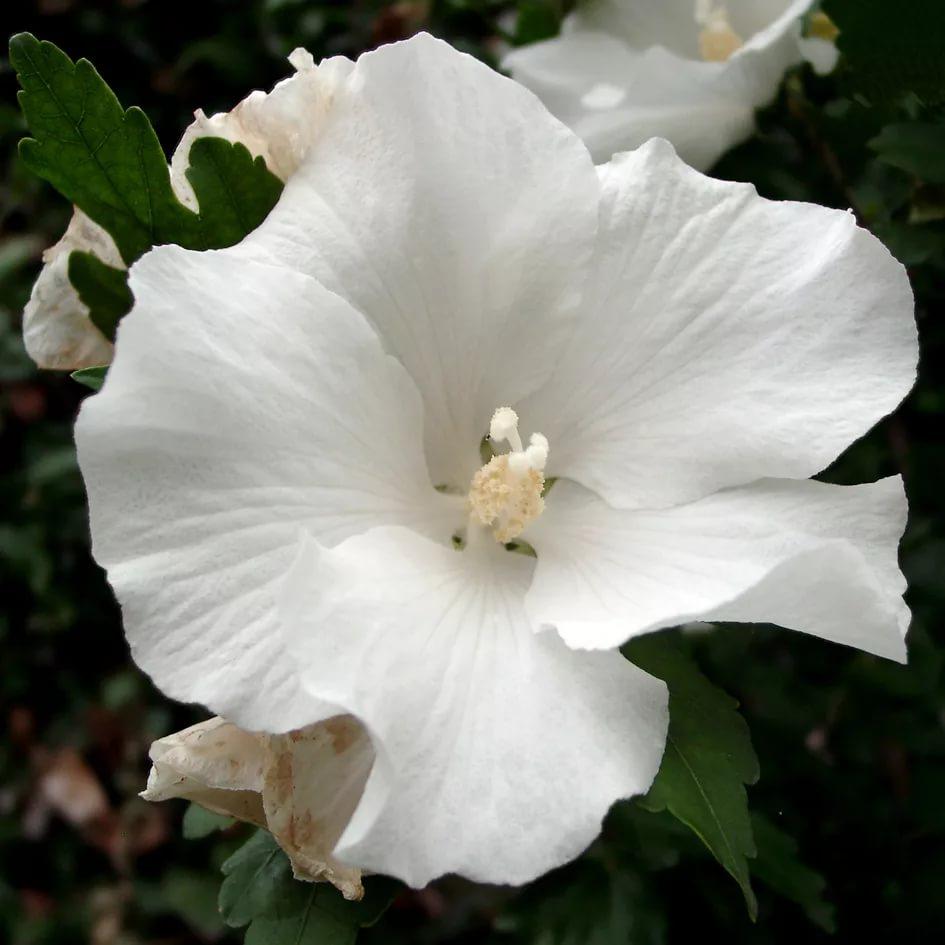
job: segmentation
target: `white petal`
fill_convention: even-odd
[[[697,0],[588,0],[566,19],[565,31],[595,30],[613,36],[638,49],[660,46],[693,60],[700,56],[698,38],[701,27],[696,14]],[[812,0],[721,0],[711,6],[722,6],[732,27],[748,46],[767,46],[788,30],[812,4]]]
[[[723,64],[682,59],[660,47],[641,52],[604,33],[575,31],[554,39],[513,51],[502,63],[514,77],[536,93],[549,109],[580,136],[598,163],[608,161],[614,153],[638,147],[654,136],[668,138],[688,164],[701,169],[709,168],[728,148],[750,136],[754,127],[755,90],[752,85],[733,80]]]
[[[800,33],[800,20],[815,0],[726,0],[726,6],[732,25],[746,40],[744,50],[769,50],[786,37],[790,37],[796,48],[796,40]],[[795,50],[793,62],[798,61]]]
[[[553,625],[572,647],[611,647],[646,632],[691,621],[722,620],[775,623],[901,661],[905,659],[904,638],[910,615],[901,597],[906,585],[897,564],[897,544],[906,523],[906,502],[899,476],[871,484],[845,487],[810,481],[768,480],[719,493],[684,506],[663,510],[617,511],[574,482],[558,481],[548,495],[545,512],[527,533],[538,554],[538,567],[527,600],[528,615],[539,625]]]
[[[171,698],[202,703],[244,727],[283,732],[323,718],[326,711],[298,690],[295,665],[282,653],[273,596],[292,559],[299,529],[305,526],[329,544],[378,524],[397,523],[427,530],[447,542],[460,504],[434,492],[425,469],[421,441],[422,415],[419,397],[402,367],[383,352],[369,326],[343,301],[301,274],[245,261],[229,250],[201,254],[164,246],[147,254],[130,272],[136,305],[120,326],[115,360],[102,391],[85,402],[76,430],[79,459],[89,493],[93,548],[123,607],[125,628],[136,660]]]
[[[195,114],[195,120],[186,130],[171,160],[171,182],[180,200],[192,209],[196,209],[196,200],[186,175],[190,149],[194,141],[203,136],[221,137],[231,142],[244,144],[254,157],[263,157],[270,171],[284,181],[294,173],[320,132],[333,101],[334,90],[355,64],[343,57],[329,58],[316,67],[310,54],[298,48],[289,58],[297,71],[293,76],[280,82],[268,93],[254,91],[229,112],[214,114],[208,118],[200,109]]]
[[[218,716],[152,743],[150,754],[153,765],[143,797],[150,802],[182,797],[206,808],[268,829],[286,852],[298,879],[331,882],[349,899],[362,898],[360,871],[337,862],[331,853],[358,802],[373,761],[371,742],[362,726],[350,716],[338,716],[289,734],[271,736],[247,732]]]
[[[657,772],[667,723],[665,685],[628,664],[618,653],[574,653],[553,634],[533,634],[521,605],[533,563],[492,543],[455,552],[402,529],[379,529],[326,551],[311,540],[303,547],[284,594],[285,627],[293,636],[305,683],[317,697],[337,702],[364,722],[373,737],[378,757],[359,807],[334,852],[341,859],[421,886],[442,873],[455,872],[479,881],[522,883],[579,854],[597,835],[603,815],[616,799],[644,792]]]
[[[550,474],[575,479],[620,507],[669,505],[763,477],[805,478],[816,473],[898,404],[914,382],[917,351],[912,295],[905,270],[873,235],[858,227],[852,214],[807,204],[765,201],[748,185],[711,180],[684,166],[665,142],[655,141],[600,168],[604,193],[600,239],[582,324],[549,385],[515,408],[529,427],[543,431],[551,443]]]
[[[565,22],[562,32],[596,31],[613,37],[634,48],[642,50],[654,46],[661,46],[685,57],[695,58],[699,56],[698,37],[699,27],[695,15],[696,0],[590,0],[578,6]]]
[[[552,118],[530,93],[482,64],[425,34],[362,56],[344,86],[338,89],[326,126],[269,217],[243,244],[258,257],[289,261],[347,299],[375,325],[388,349],[402,361],[419,387],[426,409],[425,440],[434,482],[465,488],[478,463],[478,446],[495,408],[524,396],[552,371],[554,356],[570,331],[597,224],[598,186],[589,155],[578,139]]]
[[[800,40],[800,47],[804,59],[810,63],[815,72],[819,75],[828,75],[833,71],[837,64],[840,54],[834,42],[818,37],[808,37]]]
[[[88,308],[82,303],[68,278],[68,259],[73,250],[90,252],[111,267],[126,268],[110,235],[76,208],[67,230],[59,241],[43,253],[44,266],[34,285],[23,315],[23,333],[26,350],[39,367],[60,370],[74,370],[110,363],[113,346],[90,321]]]

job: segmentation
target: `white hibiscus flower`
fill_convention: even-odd
[[[346,713],[366,726],[376,757],[355,810],[331,852],[340,863],[397,876],[416,886],[448,871],[491,882],[525,882],[584,850],[613,801],[646,791],[659,766],[667,723],[665,686],[627,662],[615,648],[632,636],[691,620],[771,621],[902,661],[908,616],[895,552],[906,514],[900,479],[844,488],[806,480],[899,403],[913,381],[917,349],[910,288],[903,267],[846,212],[760,199],[751,186],[706,180],[657,140],[596,170],[584,145],[527,90],[426,35],[364,55],[340,84],[319,136],[266,221],[236,248],[203,253],[161,246],[130,270],[136,306],[120,325],[114,362],[101,392],[85,401],[77,426],[78,454],[89,492],[94,550],[117,594],[134,657],[170,697],[203,704],[244,729],[283,734]],[[489,432],[499,457],[484,463],[479,446]]]
[[[297,73],[277,84],[269,94],[256,90],[229,112],[208,117],[199,109],[175,150],[170,167],[171,186],[179,200],[191,209],[197,209],[196,199],[186,175],[192,142],[203,136],[221,137],[245,145],[254,157],[262,156],[271,172],[284,181],[293,173],[316,136],[331,102],[333,86],[351,64],[346,58],[334,58],[316,67],[310,54],[299,48],[288,57]],[[72,370],[106,364],[111,360],[112,345],[89,318],[89,311],[68,279],[68,257],[73,250],[89,252],[110,266],[124,269],[126,265],[110,235],[77,208],[63,238],[43,254],[44,265],[22,315],[25,350],[41,369]]]
[[[550,110],[580,135],[598,162],[608,160],[614,153],[636,147],[655,135],[671,140],[681,157],[697,169],[708,169],[725,151],[751,135],[755,109],[773,100],[785,71],[808,54],[822,71],[831,69],[837,53],[824,39],[800,40],[800,19],[813,0],[588,0],[566,19],[560,37],[515,50],[506,57],[502,66],[540,96]]]

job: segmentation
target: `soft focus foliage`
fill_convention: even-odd
[[[834,76],[819,79],[806,67],[790,74],[776,102],[759,117],[759,134],[717,164],[714,175],[753,182],[763,195],[852,208],[909,269],[917,299],[923,358],[919,384],[903,408],[855,446],[822,477],[841,484],[904,473],[912,511],[902,555],[915,616],[906,667],[764,627],[682,632],[679,643],[715,686],[736,697],[749,729],[762,776],[748,791],[758,856],[747,861],[758,900],[758,925],[750,924],[736,887],[694,835],[670,816],[627,803],[612,811],[603,836],[582,859],[517,892],[445,880],[420,893],[401,892],[379,926],[362,931],[358,941],[393,943],[526,943],[559,945],[682,942],[698,936],[737,942],[826,941],[836,910],[836,941],[899,942],[945,924],[941,884],[945,869],[945,678],[943,674],[945,537],[942,424],[945,419],[945,200],[940,143],[943,133],[941,15],[934,0],[894,6],[877,0],[828,1],[846,56]],[[182,837],[183,806],[149,805],[135,797],[145,782],[149,742],[204,715],[168,702],[131,666],[110,593],[89,557],[86,512],[72,445],[71,422],[86,389],[68,378],[35,371],[22,349],[17,322],[44,249],[63,233],[71,208],[14,156],[23,132],[11,70],[4,69],[0,99],[0,143],[5,175],[0,186],[0,551],[3,738],[0,754],[0,940],[22,943],[236,942],[241,934],[226,927],[248,923],[258,945],[296,940],[309,902],[294,911],[291,896],[312,896],[311,888],[294,886],[281,915],[253,915],[253,900],[225,892],[222,918],[217,908],[220,866],[249,838],[250,831],[188,812]],[[284,56],[300,43],[319,56],[360,51],[424,27],[494,64],[504,42],[527,42],[552,35],[566,5],[552,0],[440,0],[390,3],[317,0],[182,3],[178,0],[43,0],[4,18],[7,34],[26,29],[95,64],[124,103],[142,106],[168,154],[196,108],[228,109],[252,87],[267,88],[286,71]],[[283,878],[288,862],[273,852],[272,875]],[[236,857],[227,863],[228,884],[246,867]],[[743,758],[735,767],[746,781],[752,766]]]

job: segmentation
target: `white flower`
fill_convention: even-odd
[[[344,58],[329,59],[316,68],[310,54],[298,48],[289,58],[297,73],[277,84],[269,94],[255,90],[229,113],[219,113],[208,118],[200,109],[175,150],[170,167],[171,186],[179,200],[193,210],[198,207],[186,175],[191,145],[200,137],[213,136],[244,144],[254,157],[263,156],[270,171],[284,181],[290,177],[315,138],[331,103],[333,86],[352,63]],[[68,279],[68,255],[74,250],[90,252],[110,266],[125,269],[126,265],[110,235],[76,208],[68,229],[60,241],[43,254],[44,265],[22,315],[25,349],[40,368],[70,370],[106,364],[111,360],[112,345],[89,319],[89,311]]]
[[[360,871],[340,863],[330,854],[352,815],[375,757],[364,728],[350,716],[340,716],[282,736],[249,733],[218,717],[154,742],[150,752],[153,765],[143,797],[151,802],[184,797],[210,810],[269,829],[288,855],[296,877],[307,881],[332,881],[348,899],[359,899],[363,894]]]
[[[491,882],[524,882],[578,854],[594,837],[611,803],[646,790],[659,766],[667,722],[665,686],[628,663],[614,647],[637,634],[694,620],[770,621],[901,660],[908,617],[895,551],[907,511],[899,478],[846,488],[806,480],[898,404],[913,382],[917,345],[906,271],[846,212],[760,199],[751,186],[706,180],[657,140],[596,170],[584,145],[524,88],[426,35],[363,55],[340,86],[322,132],[266,221],[238,247],[203,254],[161,246],[130,270],[136,306],[120,325],[115,358],[102,391],[85,401],[75,434],[89,494],[94,550],[117,594],[134,656],[169,696],[203,704],[246,729],[283,733],[347,712],[367,727],[377,756],[356,810],[332,852],[339,861],[420,884],[448,871]],[[479,445],[490,429],[501,460],[483,463]],[[497,541],[518,535],[538,557],[510,551]]]
[[[513,51],[503,60],[503,67],[542,98],[551,111],[578,133],[598,162],[607,161],[614,153],[636,147],[655,135],[671,140],[680,156],[697,169],[708,169],[724,152],[752,134],[755,109],[771,101],[786,70],[802,60],[799,22],[812,0],[590,0],[566,18],[560,37]],[[826,57],[818,45],[807,50],[826,69]]]

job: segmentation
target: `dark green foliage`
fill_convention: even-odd
[[[19,34],[10,40],[10,61],[23,88],[18,100],[33,136],[20,144],[20,154],[25,164],[111,233],[125,261],[128,265],[155,243],[171,241],[160,236],[168,232],[194,234],[194,222],[172,194],[165,156],[148,120],[139,108],[124,109],[87,59],[74,63],[52,43],[39,41],[31,34]]]
[[[203,140],[192,148],[187,176],[195,192],[200,210],[197,214],[182,205],[173,192],[165,155],[146,115],[138,108],[123,109],[116,96],[85,58],[74,63],[52,43],[41,42],[29,33],[20,33],[10,40],[10,59],[23,88],[18,99],[33,136],[20,144],[22,161],[111,234],[128,265],[153,245],[173,243],[192,249],[217,248],[235,243],[259,224],[277,200],[282,186],[260,158],[254,161],[245,148],[220,139]]]
[[[191,147],[186,175],[195,193],[200,210],[198,219],[200,234],[192,245],[170,235],[164,242],[174,242],[197,249],[225,247],[236,243],[259,225],[273,207],[281,193],[282,183],[267,168],[262,158],[253,158],[242,144],[232,144],[224,139],[205,137],[197,140]]]
[[[869,145],[885,163],[899,168],[929,183],[945,184],[945,123],[912,122],[886,125],[878,136],[870,141]]]
[[[561,24],[563,4],[558,0],[524,0],[518,7],[514,38],[515,45],[523,45],[547,39],[557,35]]]
[[[236,927],[247,925],[253,918],[264,914],[281,886],[290,882],[292,877],[290,864],[270,833],[264,830],[257,830],[249,840],[223,864],[222,869],[225,878],[220,888],[219,899],[220,912],[227,924]]]
[[[89,317],[107,339],[114,341],[118,322],[131,308],[133,300],[128,284],[126,271],[109,266],[92,253],[73,250],[68,259],[68,277],[82,301],[89,309]]]
[[[201,839],[210,835],[217,831],[229,828],[236,822],[233,818],[212,812],[195,803],[191,803],[185,812],[182,823],[182,834],[187,839]]]
[[[596,858],[591,858],[579,868],[560,871],[541,881],[514,901],[496,920],[498,931],[516,935],[518,940],[529,945],[651,945],[657,945],[664,940],[666,924],[660,904],[654,901],[652,891],[638,875],[610,867]]]
[[[826,883],[822,876],[799,861],[796,842],[762,815],[756,813],[752,818],[752,825],[757,851],[756,857],[751,864],[751,872],[775,891],[801,906],[812,922],[828,932],[835,932],[834,907],[822,899]]]
[[[260,158],[254,159],[244,146],[216,138],[200,138],[190,149],[187,177],[197,199],[198,213],[181,204],[172,188],[166,158],[147,116],[138,108],[125,109],[88,60],[71,61],[59,48],[23,32],[10,40],[10,59],[22,87],[18,99],[33,137],[22,140],[19,151],[23,162],[111,234],[126,264],[130,264],[153,245],[172,243],[199,250],[232,246],[259,225],[277,201],[283,186]],[[124,274],[86,253],[72,253],[69,262],[69,278],[90,310],[91,319],[107,338],[113,339],[118,322],[134,303]]]
[[[877,102],[886,103],[905,93],[912,93],[928,103],[945,102],[945,20],[941,0],[909,0],[897,3],[886,0],[824,0],[823,8],[841,31],[836,44],[849,61],[854,85]]]
[[[71,377],[79,383],[95,391],[99,390],[104,382],[107,372],[107,366],[101,366],[82,369],[72,372]]]
[[[757,917],[757,901],[751,886],[747,858],[756,856],[745,786],[756,782],[759,772],[747,725],[737,711],[737,703],[707,680],[667,633],[638,638],[624,648],[631,661],[668,684],[670,721],[666,750],[656,780],[641,804],[650,811],[667,810],[693,830],[741,888],[751,917]]]
[[[288,859],[268,832],[260,830],[223,864],[224,881],[220,889],[219,908],[225,922],[234,927],[248,926],[245,941],[249,945],[282,945],[287,942],[303,945],[350,945],[356,941],[360,929],[374,924],[388,907],[400,885],[383,877],[372,877],[365,880],[365,897],[359,902],[346,901],[335,888],[326,883],[308,883],[294,880]]]
[[[738,699],[764,774],[749,793],[757,857],[748,860],[758,901],[758,923],[751,925],[735,887],[702,842],[668,812],[650,813],[633,802],[617,805],[587,855],[522,890],[485,887],[445,877],[423,892],[405,890],[376,926],[360,930],[359,945],[545,945],[586,940],[597,945],[655,945],[706,939],[748,945],[923,942],[945,925],[945,737],[945,490],[945,194],[928,141],[929,128],[941,125],[941,55],[936,23],[905,42],[929,4],[842,0],[827,7],[844,32],[844,59],[836,75],[822,79],[800,68],[761,118],[759,134],[724,158],[713,174],[753,182],[765,196],[852,208],[910,269],[923,352],[918,384],[905,405],[847,452],[824,477],[843,484],[903,472],[910,500],[910,525],[901,553],[915,619],[910,635],[910,664],[902,667],[771,627],[725,627],[687,642],[708,680]],[[72,446],[71,424],[86,390],[66,378],[35,370],[22,350],[17,322],[44,249],[67,225],[69,206],[16,157],[16,141],[28,132],[15,103],[15,76],[0,69],[0,231],[0,644],[3,648],[0,851],[0,940],[16,945],[72,945],[112,931],[118,942],[238,945],[244,932],[226,926],[216,909],[220,867],[250,835],[243,825],[182,840],[180,804],[149,805],[134,796],[144,786],[149,741],[205,717],[200,709],[170,703],[131,665],[114,601],[90,555],[85,499]],[[94,62],[123,101],[142,104],[168,155],[198,105],[209,112],[230,108],[252,88],[268,88],[289,70],[283,57],[300,43],[320,56],[351,54],[424,27],[494,64],[497,36],[531,17],[499,18],[524,7],[508,0],[433,0],[432,4],[330,3],[323,0],[60,2],[12,5],[10,30],[28,30]],[[53,812],[44,823],[34,816],[41,764],[65,747],[78,753],[109,799],[108,819],[88,828],[75,827]],[[829,915],[818,873],[836,910],[836,935],[828,937]],[[101,384],[104,368],[78,372],[85,383]]]

